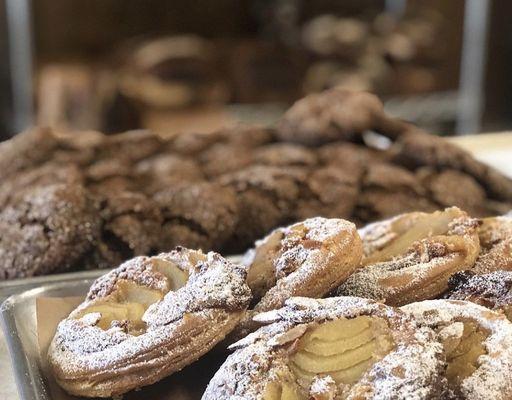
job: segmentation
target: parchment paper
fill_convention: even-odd
[[[181,371],[172,375],[153,385],[145,387],[139,390],[130,392],[122,397],[126,400],[199,400],[209,381],[226,357],[226,353],[221,349],[214,349],[195,363]],[[55,333],[58,323],[67,316],[83,299],[82,297],[48,298],[37,298],[36,307],[36,312],[38,340],[40,351],[40,365],[52,400],[74,400],[79,398],[65,393],[57,384],[48,365],[46,356],[49,345]]]

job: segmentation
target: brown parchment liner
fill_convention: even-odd
[[[208,383],[227,356],[224,350],[220,348],[215,348],[195,363],[153,385],[145,387],[140,390],[129,392],[121,397],[125,400],[200,400],[203,393]],[[74,400],[83,398],[69,395],[57,385],[47,361],[47,350],[56,330],[58,323],[63,319],[84,300],[84,297],[42,297],[36,299],[36,317],[41,371],[52,400]]]

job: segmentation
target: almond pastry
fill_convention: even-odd
[[[498,310],[504,313],[508,319],[512,321],[512,271],[496,271],[488,274],[476,275],[469,271],[463,271],[456,274],[450,278],[449,285],[450,290],[447,295],[449,299],[470,301],[494,310]]]
[[[210,382],[203,396],[202,400],[240,399],[249,400],[368,399],[436,399],[441,387],[443,367],[442,347],[435,339],[431,330],[417,327],[412,320],[399,310],[365,299],[350,297],[319,299],[296,297],[287,300],[283,308],[256,315],[258,321],[268,324],[233,345],[235,352],[230,355]]]
[[[482,274],[499,270],[512,270],[512,216],[501,216],[488,218],[484,218],[481,225],[478,230],[481,248],[480,254],[472,271],[477,274]]]
[[[391,305],[401,305],[416,301],[433,298],[446,291],[448,279],[453,273],[471,268],[476,260],[480,249],[477,231],[477,220],[471,218],[455,206],[432,214],[420,213],[405,214],[386,221],[369,225],[360,231],[364,249],[363,266],[345,281],[337,290],[338,294],[364,297],[383,301]]]
[[[265,238],[256,242],[256,247],[246,254],[243,262],[248,266],[247,282],[253,294],[253,306],[239,328],[240,333],[252,330],[257,326],[251,319],[253,314],[281,307],[286,299],[293,296],[322,297],[346,279],[359,265],[362,253],[361,241],[354,224],[344,220],[317,217],[309,219],[284,228],[277,229]]]
[[[448,393],[442,398],[475,400],[486,399],[503,400],[512,398],[512,323],[502,315],[479,305],[464,301],[446,300],[430,300],[403,306],[402,310],[414,317],[421,326],[426,326],[435,330],[439,340],[443,346],[447,364],[445,373],[448,385]]]
[[[234,328],[243,316],[250,300],[250,292],[245,282],[245,268],[229,262],[216,253],[204,253],[179,247],[172,252],[153,257],[136,257],[98,279],[92,286],[84,302],[59,324],[48,352],[49,361],[58,383],[70,394],[91,397],[111,397],[153,383],[179,370],[195,361],[210,350]]]

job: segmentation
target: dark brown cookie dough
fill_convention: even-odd
[[[347,219],[351,216],[357,201],[359,190],[359,177],[356,172],[331,166],[316,169],[311,172],[301,188],[301,193],[298,200],[294,215],[294,219],[299,220],[319,216],[329,218],[342,218]]]
[[[83,175],[79,168],[73,164],[62,165],[52,162],[48,162],[34,169],[28,169],[16,173],[1,182],[0,189],[0,210],[13,203],[27,192],[31,191],[34,187],[40,187],[58,183],[79,184],[83,184]]]
[[[11,279],[51,273],[80,267],[81,260],[93,247],[99,237],[100,221],[98,211],[88,193],[82,186],[69,184],[58,184],[41,187],[37,187],[27,192],[14,204],[3,209],[0,215],[0,258],[2,262],[0,266],[0,279]]]
[[[314,151],[302,145],[290,143],[276,143],[258,147],[254,152],[254,163],[271,166],[314,166],[317,162],[317,157]]]
[[[253,161],[253,151],[245,146],[235,145],[231,143],[217,143],[201,153],[199,157],[204,173],[209,177],[215,177],[227,173],[238,171],[250,165]]]
[[[167,154],[163,153],[141,161],[135,165],[134,172],[141,182],[140,186],[144,193],[151,195],[168,187],[179,183],[188,182],[197,182],[203,179],[204,175],[200,166],[192,158],[173,154]]]
[[[103,220],[100,239],[97,247],[97,251],[92,260],[95,268],[113,267],[123,261],[138,255],[148,255],[156,253],[159,249],[162,218],[159,208],[155,202],[141,193],[111,191],[101,201],[101,215]]]
[[[106,136],[99,150],[98,159],[109,159],[113,158],[126,160],[130,162],[136,162],[164,150],[167,144],[167,140],[150,131],[142,130],[134,130],[115,135]]]
[[[362,180],[362,187],[355,213],[356,218],[362,221],[366,222],[388,218],[401,213],[413,211],[433,211],[439,208],[436,204],[429,199],[424,188],[413,173],[401,167],[389,164],[379,163],[373,163],[368,166],[365,174]]]
[[[207,250],[212,249],[221,249],[232,236],[238,221],[238,204],[235,192],[232,188],[222,186],[216,183],[201,182],[193,184],[169,188],[158,193],[154,197],[162,211],[163,217],[162,233],[160,243],[161,251],[168,251],[179,245]]]
[[[308,145],[317,145],[338,140],[352,140],[365,131],[375,129],[383,115],[383,105],[377,97],[365,92],[354,92],[338,89],[332,89],[318,94],[311,94],[296,102],[284,115],[278,125],[277,134],[278,138],[285,142],[296,142]]]
[[[4,142],[0,143],[0,180],[5,178],[14,173],[21,170],[33,167],[51,158],[52,154],[58,143],[57,139],[53,132],[47,128],[34,128],[16,135],[11,139]]]
[[[429,196],[437,203],[444,207],[456,206],[464,210],[473,216],[479,217],[489,214],[485,207],[486,199],[486,195],[485,191],[474,178],[464,173],[454,170],[449,169],[439,172],[428,167],[424,167],[417,171],[417,175],[423,185],[429,193]]]
[[[480,184],[484,187],[489,197],[498,200],[510,201],[512,198],[512,181],[493,168],[478,161],[466,151],[440,137],[426,133],[414,127],[410,127],[407,131],[403,133],[395,143],[392,149],[396,161],[411,168],[426,166],[430,166],[440,170],[447,168],[457,170],[466,173],[471,176]]]
[[[218,181],[221,185],[233,188],[237,194],[240,212],[240,216],[230,251],[243,251],[256,239],[261,237],[274,228],[292,219],[297,200],[300,192],[300,187],[307,177],[307,171],[303,169],[288,167],[251,166],[240,171],[219,177]]]

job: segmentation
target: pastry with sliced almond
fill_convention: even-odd
[[[227,335],[241,320],[250,301],[250,291],[245,282],[245,269],[212,252],[205,254],[201,252],[178,247],[174,251],[153,257],[138,257],[126,262],[94,282],[85,300],[64,320],[60,322],[48,352],[49,361],[58,383],[70,394],[89,397],[111,397],[151,384],[191,364],[211,349]]]
[[[439,398],[442,390],[444,360],[441,345],[435,339],[433,332],[427,328],[418,328],[412,319],[399,310],[366,299],[351,297],[316,299],[295,297],[286,301],[284,308],[260,314],[255,318],[262,323],[268,324],[233,345],[235,352],[230,355],[210,382],[202,400],[242,399],[247,400],[372,399],[428,399]]]
[[[256,246],[246,254],[243,262],[248,267],[247,283],[253,294],[253,304],[244,320],[237,330],[240,337],[259,326],[251,318],[257,313],[281,307],[287,299],[293,296],[302,296],[314,298],[322,297],[334,289],[350,275],[359,265],[362,254],[361,240],[354,224],[345,220],[316,217],[304,220],[290,226],[276,229],[265,238],[256,242]]]
[[[482,399],[505,400],[512,398],[512,324],[504,315],[467,301],[445,300],[431,300],[412,304],[402,307],[403,311],[412,316],[420,326],[430,327],[437,333],[438,339],[443,345],[447,363],[445,374],[447,379],[447,392],[443,398],[450,399],[478,400]]]
[[[463,211],[455,207],[451,207],[444,210],[431,213],[416,212],[402,215],[382,222],[372,224],[359,231],[363,241],[364,255],[361,268],[348,278],[337,290],[338,295],[358,296],[383,301],[387,304],[396,306],[407,304],[411,302],[434,298],[447,290],[450,276],[459,271],[469,269],[473,266],[480,250],[479,240],[477,231],[478,221],[470,217]]]

